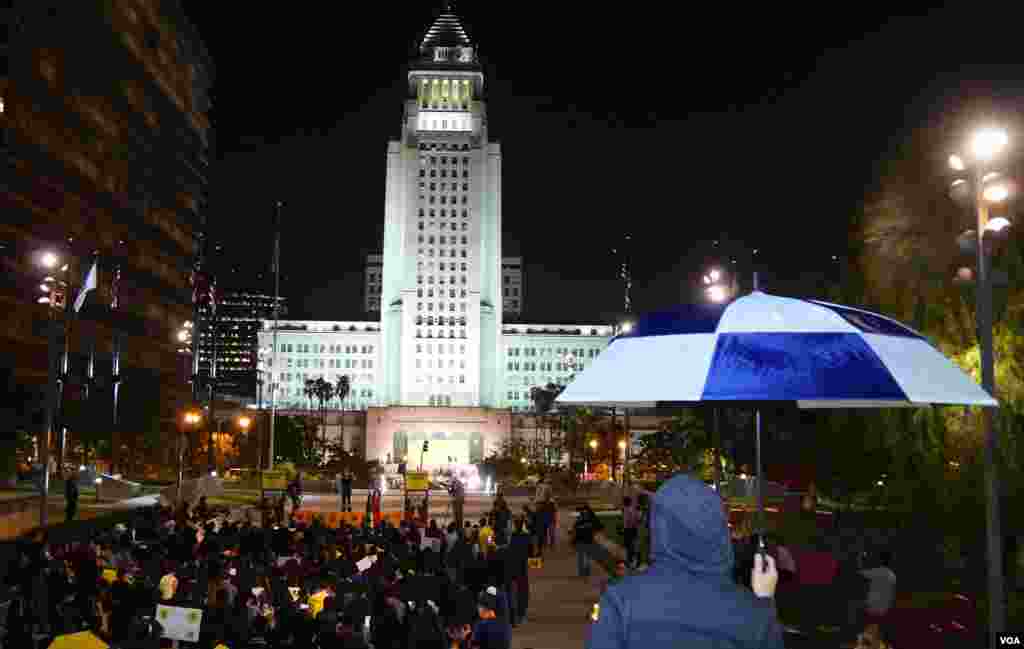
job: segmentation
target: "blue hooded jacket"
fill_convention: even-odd
[[[784,649],[782,627],[778,622],[772,600],[761,598],[735,584],[732,578],[734,558],[720,496],[701,482],[682,474],[666,482],[655,494],[651,519],[651,543],[652,565],[645,573],[628,577],[608,589],[601,599],[598,620],[591,625],[586,649],[659,649],[664,647],[758,649]]]

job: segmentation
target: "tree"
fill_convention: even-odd
[[[342,412],[344,415],[345,403],[350,394],[351,388],[349,376],[348,375],[339,375],[336,380],[334,390],[334,394],[340,403]]]
[[[705,474],[712,466],[709,460],[709,453],[712,449],[712,439],[701,418],[690,410],[685,410],[662,425],[659,431],[640,437],[641,450],[636,460],[639,469],[662,476],[669,476],[681,472],[695,473],[706,479]]]
[[[542,451],[542,446],[540,438],[540,423],[546,420],[548,415],[551,411],[557,398],[565,387],[552,383],[548,383],[545,387],[534,386],[530,391],[530,399],[533,405],[535,417],[534,421],[535,425],[535,454],[540,455]],[[549,433],[548,438],[548,443],[550,446],[551,441]]]
[[[281,461],[293,463],[300,466],[319,465],[321,460],[316,437],[317,427],[306,416],[284,416],[278,415],[275,430],[275,453]]]

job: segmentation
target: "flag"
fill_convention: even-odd
[[[111,309],[118,309],[119,305],[119,286],[121,275],[121,269],[117,268],[115,271],[111,286]]]
[[[89,291],[97,288],[98,270],[98,260],[94,262],[87,275],[85,281],[76,298],[74,304],[74,309],[76,313],[80,311],[84,303]]]

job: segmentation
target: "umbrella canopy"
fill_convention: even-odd
[[[49,649],[108,649],[108,644],[104,642],[90,631],[85,631],[76,633],[58,636],[49,644]]]
[[[641,408],[706,401],[795,402],[800,408],[898,407],[934,404],[995,406],[999,403],[917,332],[888,317],[859,309],[813,300],[793,299],[755,292],[725,305],[693,305],[641,317],[630,331],[614,338],[607,349],[556,399],[559,404]]]

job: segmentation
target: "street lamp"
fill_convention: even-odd
[[[1008,147],[1009,137],[1005,131],[997,128],[986,128],[975,132],[969,143],[970,157],[955,154],[949,157],[950,167],[955,171],[968,173],[969,178],[958,178],[950,189],[955,199],[971,203],[977,218],[977,234],[971,233],[974,240],[977,259],[977,291],[976,306],[981,358],[982,387],[991,395],[995,395],[992,307],[992,278],[990,270],[990,245],[985,245],[990,236],[1003,230],[1011,224],[1004,218],[989,219],[989,208],[993,204],[1005,201],[1010,196],[1012,185],[991,167],[993,161]],[[1005,630],[1005,593],[1003,579],[1001,526],[999,510],[999,479],[995,462],[998,448],[998,439],[992,408],[982,408],[981,422],[985,437],[987,551],[989,566],[988,576],[989,630],[994,633]]]
[[[177,502],[180,503],[184,469],[183,462],[183,446],[182,441],[189,428],[198,425],[202,418],[201,414],[197,411],[191,410],[185,413],[183,417],[185,432],[178,437],[177,453],[178,455],[178,470],[176,490],[177,498]]]

